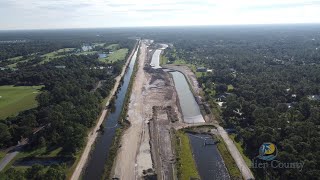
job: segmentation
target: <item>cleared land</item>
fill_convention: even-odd
[[[152,163],[150,151],[148,126],[146,122],[148,121],[144,116],[145,107],[143,101],[143,89],[145,82],[145,74],[143,70],[145,59],[146,45],[142,42],[140,50],[141,54],[140,53],[137,60],[139,64],[137,74],[134,81],[132,89],[132,93],[130,97],[130,101],[128,111],[128,120],[130,121],[131,125],[124,133],[121,139],[121,147],[118,151],[114,167],[114,175],[112,176],[122,179],[135,179],[142,176],[142,171],[152,167]]]
[[[110,54],[108,54],[108,56],[106,58],[100,59],[100,61],[108,63],[112,63],[117,61],[121,61],[124,60],[128,52],[128,49],[126,48],[121,49],[117,50]]]
[[[0,86],[0,119],[4,119],[7,117],[16,115],[21,111],[33,108],[37,106],[37,102],[35,98],[42,86],[16,86],[18,87],[12,86]]]

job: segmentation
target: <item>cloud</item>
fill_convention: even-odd
[[[314,0],[270,0],[266,1],[258,0],[204,0],[200,1],[192,0],[163,0],[159,1],[141,0],[43,0],[0,0],[0,16],[9,18],[0,18],[0,29],[15,29],[52,28],[108,27],[127,26],[150,26],[173,25],[199,25],[222,24],[252,24],[275,23],[283,23],[320,22],[320,10],[319,12],[320,1]]]

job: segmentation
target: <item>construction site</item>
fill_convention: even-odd
[[[159,59],[162,52],[167,46],[163,44],[154,44],[152,40],[142,40],[137,61],[137,72],[134,80],[128,108],[127,118],[131,125],[123,134],[116,158],[112,169],[112,178],[117,179],[163,179],[165,180],[178,179],[178,174],[176,165],[177,158],[175,149],[176,139],[175,132],[180,129],[208,125],[213,129],[215,133],[220,132],[215,128],[220,126],[208,115],[202,116],[199,110],[198,114],[188,117],[182,108],[180,98],[182,97],[176,86],[177,80],[173,78],[172,71],[181,71],[186,78],[184,80],[188,82],[188,90],[192,92],[192,97],[195,102],[198,109],[199,102],[197,99],[201,90],[198,86],[196,79],[193,73],[188,69],[171,65],[164,68],[159,66]],[[197,121],[190,121],[188,120],[196,117]],[[159,55],[155,56],[156,52]]]

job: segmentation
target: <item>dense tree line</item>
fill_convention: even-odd
[[[225,102],[223,106],[221,115],[226,127],[238,130],[237,139],[243,141],[247,155],[252,159],[257,156],[260,145],[265,142],[272,142],[276,144],[279,152],[276,160],[284,162],[304,162],[302,171],[295,169],[253,169],[258,179],[263,179],[266,175],[270,179],[317,179],[320,175],[319,167],[320,163],[320,136],[319,132],[320,122],[320,100],[310,99],[310,95],[320,95],[320,40],[319,27],[279,27],[266,27],[262,29],[251,27],[225,28],[225,32],[218,28],[206,29],[198,29],[198,34],[189,32],[177,34],[175,38],[170,34],[174,46],[168,49],[166,53],[169,60],[173,62],[178,59],[183,59],[188,63],[213,69],[213,73],[205,73],[206,75],[198,78],[204,89],[206,101],[210,102],[215,107],[214,101],[218,98]],[[228,85],[233,85],[234,89],[228,89]],[[156,36],[161,40],[160,35]]]
[[[51,166],[47,168],[41,165],[33,165],[33,166],[25,171],[24,171],[17,169],[12,168],[8,169],[5,173],[0,174],[1,179],[4,180],[40,180],[44,179],[49,180],[62,180],[66,179],[65,171],[66,167],[63,165],[60,166],[56,165]]]
[[[120,47],[129,49],[132,48],[135,42],[134,40],[130,40],[127,38],[133,35],[127,31],[119,30],[94,29],[90,30],[78,30],[57,30],[53,31],[49,30],[35,31],[4,31],[0,33],[0,67],[1,67],[6,65],[5,61],[10,58],[21,56],[25,59],[30,56],[35,54],[40,55],[64,48],[80,48],[84,44],[88,44],[102,42],[108,42],[108,44],[118,43]],[[15,40],[22,40],[22,42],[15,42]]]
[[[107,97],[115,82],[114,78],[120,74],[125,61],[118,61],[112,64],[106,64],[99,61],[97,55],[68,55],[43,64],[37,64],[44,59],[39,56],[33,60],[19,63],[16,70],[7,69],[0,71],[0,85],[43,85],[41,92],[36,98],[39,104],[37,108],[31,109],[20,113],[14,117],[10,117],[0,122],[0,148],[5,148],[14,145],[23,138],[29,138],[29,144],[25,148],[29,150],[46,147],[48,149],[59,147],[63,148],[60,155],[66,157],[73,157],[78,150],[84,146],[85,140],[89,129],[94,125],[101,110],[101,103],[103,98]],[[36,165],[24,171],[10,169],[1,175],[1,179],[65,179],[65,166],[55,166],[45,167]],[[132,50],[135,41],[131,40],[121,40],[118,42],[114,42]],[[44,49],[50,51],[59,47],[49,47],[51,44],[46,44]],[[18,44],[13,44],[19,52],[21,49]],[[37,48],[33,51],[40,52]],[[40,129],[36,134],[33,133]],[[98,67],[106,67],[101,69]]]

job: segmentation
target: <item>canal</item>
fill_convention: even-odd
[[[210,135],[198,134],[187,134],[189,135],[190,143],[191,144],[194,157],[197,167],[200,176],[202,180],[227,180],[231,179],[226,168],[223,160],[217,148],[216,144],[213,144],[213,140],[211,136]],[[205,141],[210,142],[209,145],[204,145],[204,142],[206,138],[207,140]]]
[[[196,101],[191,91],[188,83],[185,77],[181,72],[175,71],[174,72],[170,72],[172,75],[177,93],[179,98],[179,101],[183,116],[184,121],[187,123],[194,123],[205,122],[201,114],[199,106]]]
[[[125,97],[134,67],[136,61],[138,48],[137,48],[128,66],[128,68],[123,78],[123,82],[119,88],[115,96],[116,97],[115,104],[115,111],[109,113],[103,123],[104,127],[104,132],[97,138],[92,151],[90,155],[88,163],[83,173],[82,179],[87,180],[97,179],[101,179],[102,175],[103,175],[104,171],[105,164],[108,158],[109,150],[112,144],[115,134],[117,128],[119,128],[118,122],[124,103]]]

